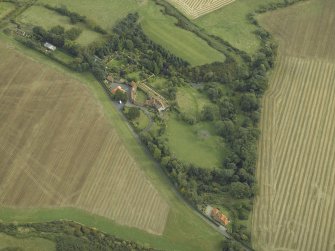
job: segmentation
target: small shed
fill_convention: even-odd
[[[55,51],[56,50],[56,46],[53,45],[47,42],[45,42],[44,45],[44,47],[51,51]]]

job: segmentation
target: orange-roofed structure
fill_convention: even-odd
[[[213,208],[211,212],[211,214],[212,218],[219,222],[220,223],[226,226],[228,223],[229,225],[229,219],[225,215],[221,213],[219,209],[215,208]]]
[[[120,86],[115,87],[117,88],[112,89],[111,93],[112,91],[112,94],[115,94],[117,90],[118,91],[119,90],[125,93],[126,91]]]

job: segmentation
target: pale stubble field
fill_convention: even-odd
[[[265,14],[260,17],[261,24],[274,35],[279,42],[279,55],[275,69],[271,76],[269,88],[263,100],[263,107],[261,123],[262,134],[259,146],[259,157],[257,169],[257,178],[259,186],[259,194],[256,199],[253,212],[252,229],[252,237],[253,245],[256,250],[315,250],[328,251],[335,250],[335,146],[335,61],[334,32],[330,32],[335,26],[335,2],[330,0],[314,0]]]
[[[138,228],[159,235],[163,233],[169,212],[169,206],[152,185],[126,148],[109,120],[105,117],[103,109],[88,87],[73,79],[7,48],[4,44],[0,43],[0,52],[1,56],[0,67],[0,148],[0,203],[2,207],[17,208],[44,208],[75,207],[111,219],[120,224]]]

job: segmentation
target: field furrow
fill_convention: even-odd
[[[333,145],[335,130],[334,124],[335,118],[335,64],[324,61],[294,58],[285,57],[279,60],[277,67],[278,72],[274,72],[275,78],[271,78],[275,85],[270,86],[269,95],[264,98],[261,123],[262,135],[260,140],[258,164],[262,171],[257,171],[257,179],[260,185],[260,196],[256,201],[255,211],[253,215],[253,232],[257,237],[258,242],[253,243],[258,250],[275,250],[276,248],[298,250],[320,250],[325,246],[323,240],[329,233],[331,225],[327,223],[331,220],[334,204],[331,194],[326,192],[328,187],[335,182],[334,177],[334,149]],[[276,121],[281,121],[274,127]]]
[[[223,7],[235,1],[236,0],[214,0],[210,1],[206,0],[168,0],[168,2],[174,6],[182,12],[191,18],[194,19],[214,11]]]
[[[118,223],[159,235],[163,234],[169,211],[169,207],[149,181],[119,137],[110,120],[106,118],[101,106],[89,89],[79,82],[33,61],[17,53],[7,53],[7,48],[0,42],[0,52],[2,59],[0,63],[0,134],[0,204],[5,207],[29,208],[34,207],[75,207],[111,219]]]

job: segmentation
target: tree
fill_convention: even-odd
[[[127,101],[128,97],[126,92],[120,90],[116,90],[115,95],[114,93],[113,99],[117,101],[121,101],[125,103]],[[139,110],[138,113],[139,115]]]
[[[78,56],[80,53],[80,48],[79,44],[76,43],[76,42],[69,40],[65,40],[64,47],[65,50],[69,53],[74,56]]]
[[[240,251],[245,250],[245,249],[239,246],[235,241],[226,239],[223,242],[223,244],[222,251]]]
[[[131,51],[134,49],[134,45],[132,41],[128,39],[125,41],[125,45],[126,49],[127,49]]]
[[[47,32],[43,27],[39,26],[34,26],[32,30],[35,36],[38,40],[46,40],[47,34]]]
[[[156,160],[160,160],[161,158],[161,150],[157,147],[155,147],[154,150],[153,155]]]
[[[63,35],[65,31],[64,27],[60,26],[61,25],[57,25],[53,27],[49,30],[49,32],[54,34],[57,35]]]
[[[222,121],[218,121],[216,124],[216,129],[219,135],[226,139],[228,142],[232,142],[235,137],[235,127],[234,123],[230,120],[226,120]]]
[[[140,115],[140,108],[134,107],[127,107],[129,108],[125,109],[124,113],[127,118],[127,119],[132,120],[133,120],[139,117]],[[115,93],[116,94],[118,91]]]
[[[205,105],[202,110],[201,115],[203,120],[214,121],[216,118],[218,113],[217,108],[217,107],[209,105]]]
[[[99,65],[96,64],[92,66],[92,71],[93,75],[98,79],[96,80],[103,81],[105,79],[106,75],[106,73],[104,69]]]
[[[220,116],[222,120],[227,119],[233,119],[235,117],[236,113],[235,108],[232,102],[227,98],[224,98],[220,100],[219,105]]]
[[[231,184],[231,188],[230,192],[232,196],[239,199],[244,198],[249,198],[251,195],[251,190],[249,186],[245,183],[238,182],[234,182],[232,183]]]
[[[82,29],[75,27],[74,27],[70,29],[65,32],[65,37],[70,40],[74,41],[75,40],[79,37],[82,32]]]
[[[240,104],[242,111],[247,112],[252,112],[258,110],[259,106],[258,100],[255,94],[253,93],[249,93],[242,95],[240,99]]]
[[[207,90],[208,97],[213,101],[216,101],[218,99],[222,96],[222,93],[220,89],[219,88],[211,87]]]

